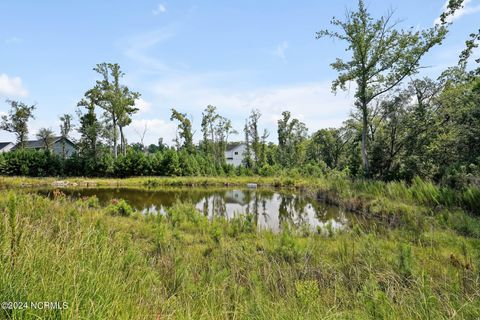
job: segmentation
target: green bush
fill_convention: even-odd
[[[113,199],[107,209],[108,212],[112,215],[124,216],[128,216],[132,215],[134,211],[132,207],[124,200],[123,199],[117,200],[119,199]]]
[[[40,151],[29,149],[20,149],[14,151],[0,154],[0,175],[17,176],[21,175],[35,177],[58,176],[63,174],[63,161],[59,156],[48,151],[40,150]]]

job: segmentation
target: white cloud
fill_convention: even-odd
[[[278,57],[284,62],[286,62],[286,57],[285,53],[288,48],[288,43],[287,41],[283,41],[282,43],[278,45],[276,49],[274,50],[273,54]]]
[[[160,3],[159,3],[156,8],[157,9],[152,10],[152,12],[154,15],[158,15],[166,12],[166,8],[164,4]]]
[[[155,114],[156,119],[149,119],[145,115],[140,119],[133,119],[129,143],[141,140],[137,132],[143,132],[144,124],[148,126],[145,143],[156,143],[159,137],[163,137],[165,142],[170,144],[175,135],[176,124],[168,120],[172,107],[187,114],[193,121],[194,138],[197,142],[201,137],[200,126],[202,110],[209,104],[217,106],[219,113],[232,120],[234,127],[240,134],[230,138],[239,140],[243,139],[242,129],[251,109],[259,109],[262,114],[261,129],[266,128],[270,133],[269,140],[276,141],[277,121],[285,110],[291,111],[293,116],[304,121],[312,133],[320,128],[340,126],[347,118],[353,105],[353,97],[341,92],[336,96],[331,93],[331,82],[300,83],[274,86],[225,86],[229,83],[245,83],[245,79],[254,78],[258,71],[240,70],[227,70],[216,72],[193,72],[185,67],[179,68],[166,63],[160,56],[153,54],[153,49],[158,49],[177,33],[180,24],[173,24],[160,29],[128,39],[125,55],[138,65],[136,79],[146,79],[134,85],[142,88],[143,94],[151,104],[149,114]],[[284,61],[286,60],[285,51],[289,44],[285,41],[278,46],[274,54]]]
[[[174,105],[194,118],[194,127],[198,129],[202,111],[209,103],[217,106],[219,113],[232,120],[235,128],[239,131],[243,128],[244,121],[252,108],[259,109],[262,114],[261,126],[266,128],[270,131],[272,140],[276,140],[276,123],[283,111],[291,111],[293,115],[306,123],[311,132],[326,127],[338,127],[346,120],[353,104],[353,97],[341,92],[337,95],[331,94],[331,82],[302,83],[286,86],[269,87],[234,91],[230,89],[223,89],[212,84],[208,76],[204,78],[190,76],[186,77],[166,80],[156,83],[151,89],[159,105]],[[243,135],[239,135],[240,140]]]
[[[144,113],[149,111],[152,105],[151,103],[141,98],[135,100],[135,107],[139,109],[139,113]]]
[[[480,4],[477,3],[479,2],[475,2],[476,6],[472,4],[472,0],[465,0],[463,4],[463,7],[459,9],[452,15],[447,18],[447,22],[452,22],[464,16],[475,13],[480,12]],[[446,0],[442,8],[443,13],[447,10],[447,5],[448,7],[449,0]],[[441,22],[439,17],[435,19],[434,24],[438,24]]]
[[[24,97],[28,95],[28,91],[23,87],[22,81],[20,77],[10,77],[6,74],[0,74],[0,95],[7,96],[13,96]]]
[[[134,119],[129,127],[126,128],[126,135],[129,139],[129,143],[134,142],[140,142],[145,129],[146,131],[144,142],[145,145],[153,144],[157,144],[159,138],[163,138],[163,142],[171,145],[172,141],[175,137],[176,129],[175,123],[158,118],[152,119]]]

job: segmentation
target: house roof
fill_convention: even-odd
[[[14,144],[11,142],[0,142],[0,150],[6,147],[11,144]]]
[[[37,139],[39,140],[29,140],[25,142],[25,148],[32,149],[40,149],[44,148],[44,141],[41,139]],[[54,144],[61,140],[62,138],[61,136],[57,136],[52,139],[52,144]],[[66,138],[65,138],[68,144],[69,143],[76,147],[76,146],[70,139]],[[17,145],[19,144],[15,145],[13,149],[15,149],[19,146]]]
[[[242,145],[244,145],[244,143],[242,142],[231,142],[230,144],[229,142],[226,148],[226,151],[231,151]]]

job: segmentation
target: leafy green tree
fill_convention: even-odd
[[[217,112],[216,107],[212,105],[208,105],[204,111],[202,112],[202,116],[201,129],[203,136],[202,147],[203,151],[207,154],[213,154],[213,146],[215,139],[215,128],[214,130],[216,120],[220,117]]]
[[[264,129],[262,136],[261,134],[260,149],[259,162],[258,166],[261,167],[263,167],[266,163],[267,165],[267,146],[268,148],[267,142],[267,138],[268,138],[270,134],[267,129]]]
[[[7,115],[3,115],[1,119],[0,128],[2,130],[16,134],[18,147],[23,149],[28,138],[28,121],[34,118],[33,112],[37,106],[33,105],[28,105],[24,103],[19,101],[7,100],[6,102],[10,105],[10,109]]]
[[[302,156],[301,150],[302,144],[306,139],[308,130],[305,124],[297,119],[291,117],[291,113],[285,110],[282,114],[282,118],[277,122],[278,126],[278,149],[279,163],[285,167],[290,167],[301,164]]]
[[[258,125],[261,114],[259,110],[253,109],[250,114],[247,120],[245,128],[246,141],[249,152],[253,158],[253,162],[256,168],[259,166],[261,157],[261,137],[259,131]]]
[[[61,116],[60,117],[61,124],[60,127],[60,131],[62,139],[62,158],[65,159],[66,157],[66,139],[70,138],[69,137],[69,134],[72,129],[72,123],[71,125],[72,117],[70,114],[65,114]]]
[[[365,172],[365,176],[369,177],[369,159],[367,151],[370,104],[374,99],[388,92],[397,86],[407,77],[417,72],[420,66],[420,60],[433,46],[440,44],[447,32],[446,23],[438,24],[431,28],[421,31],[414,31],[414,29],[402,30],[397,28],[397,23],[392,22],[392,13],[375,20],[367,10],[363,0],[358,0],[358,11],[348,12],[344,21],[334,18],[330,23],[340,31],[330,30],[324,30],[317,32],[317,38],[329,37],[347,43],[347,51],[351,52],[351,58],[347,62],[339,58],[330,66],[340,74],[332,85],[332,89],[335,93],[339,88],[346,91],[346,84],[352,81],[356,83],[355,106],[361,111],[362,121],[362,158]]]
[[[118,139],[117,126],[119,130],[122,154],[126,153],[124,132],[123,128],[131,123],[131,116],[139,110],[135,106],[135,100],[140,97],[140,93],[131,91],[127,86],[120,84],[120,80],[124,75],[118,64],[106,63],[100,63],[93,70],[101,75],[102,79],[97,81],[94,90],[97,91],[95,103],[106,111],[106,117],[111,124],[110,128],[111,132],[111,138],[113,146],[114,157],[117,158],[118,152],[117,143],[118,145]]]
[[[249,128],[248,119],[246,119],[244,129],[245,140],[245,144],[246,148],[245,147],[244,157],[242,161],[245,168],[249,168],[249,169],[253,167],[252,154],[251,144],[250,139],[250,135]]]
[[[228,140],[230,135],[239,133],[233,128],[232,121],[222,116],[220,116],[217,121],[215,128],[216,144],[215,152],[216,164],[225,164],[225,152],[228,144]]]
[[[126,153],[126,148],[127,142],[126,138],[124,134],[124,128],[131,124],[132,122],[132,115],[138,111],[139,109],[132,106],[126,105],[122,108],[122,113],[119,115],[118,124],[120,134],[121,148],[123,154],[125,155]]]
[[[203,138],[201,145],[201,149],[205,154],[213,156],[213,158],[216,164],[223,164],[225,161],[224,156],[228,142],[228,139],[231,134],[238,134],[234,129],[230,120],[218,114],[216,106],[208,105],[202,114],[202,120],[201,127]]]
[[[77,112],[80,124],[77,130],[80,134],[79,146],[80,152],[83,156],[90,159],[97,160],[99,156],[100,142],[100,134],[102,129],[102,125],[98,119],[95,111],[97,98],[95,90],[91,90],[86,93],[84,98],[76,105],[79,107],[83,107],[87,110],[84,114],[80,109]]]
[[[47,151],[51,151],[55,138],[55,136],[52,130],[47,128],[40,128],[36,135],[37,139],[41,141],[44,149]]]
[[[329,128],[331,129],[321,129],[314,133],[310,139],[307,150],[307,159],[317,163],[323,161],[329,168],[338,168],[343,153],[346,145],[350,141],[345,138],[345,134],[343,129]]]
[[[435,143],[429,147],[433,151],[431,156],[438,168],[437,176],[433,178],[439,179],[447,174],[449,170],[463,166],[480,166],[480,77],[461,84],[447,85],[438,97],[437,101],[438,107],[436,111],[437,118],[436,137]]]
[[[387,144],[391,146],[388,158],[388,163],[391,167],[390,171],[399,173],[399,178],[410,180],[417,176],[427,178],[431,178],[435,169],[430,147],[432,146],[437,138],[438,127],[443,125],[444,119],[439,118],[437,99],[442,89],[439,83],[427,78],[413,80],[405,90],[399,93],[399,97],[395,98],[397,102],[397,108],[401,110],[399,115],[402,123],[395,131],[396,135],[394,141],[392,133]],[[392,124],[388,126],[393,129]]]
[[[171,111],[172,112],[170,120],[173,121],[175,120],[179,122],[178,127],[179,140],[177,137],[177,149],[184,149],[188,151],[186,152],[193,153],[194,151],[192,125],[190,120],[185,113],[181,113],[176,110],[172,108]]]
[[[182,174],[181,169],[179,157],[179,153],[174,150],[170,149],[167,149],[164,153],[164,155],[162,161],[162,166],[163,170],[162,175],[169,176],[179,176]]]
[[[158,144],[157,145],[153,144],[150,144],[147,148],[148,153],[152,154],[157,152],[161,152],[167,149],[169,147],[163,142],[163,138],[159,138],[158,140]]]
[[[440,20],[441,24],[445,24],[447,23],[449,18],[450,18],[454,15],[456,11],[464,7],[465,0],[448,0],[447,4],[446,9],[440,16]]]

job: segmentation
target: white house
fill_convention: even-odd
[[[226,151],[225,154],[226,163],[229,164],[239,167],[242,164],[246,150],[246,145],[243,143],[236,143],[228,146]]]
[[[225,197],[225,202],[230,204],[232,203],[242,205],[242,206],[247,204],[246,198],[244,192],[240,190],[230,190],[226,192]]]
[[[14,147],[14,143],[10,142],[0,142],[0,153],[8,152],[9,151]]]

